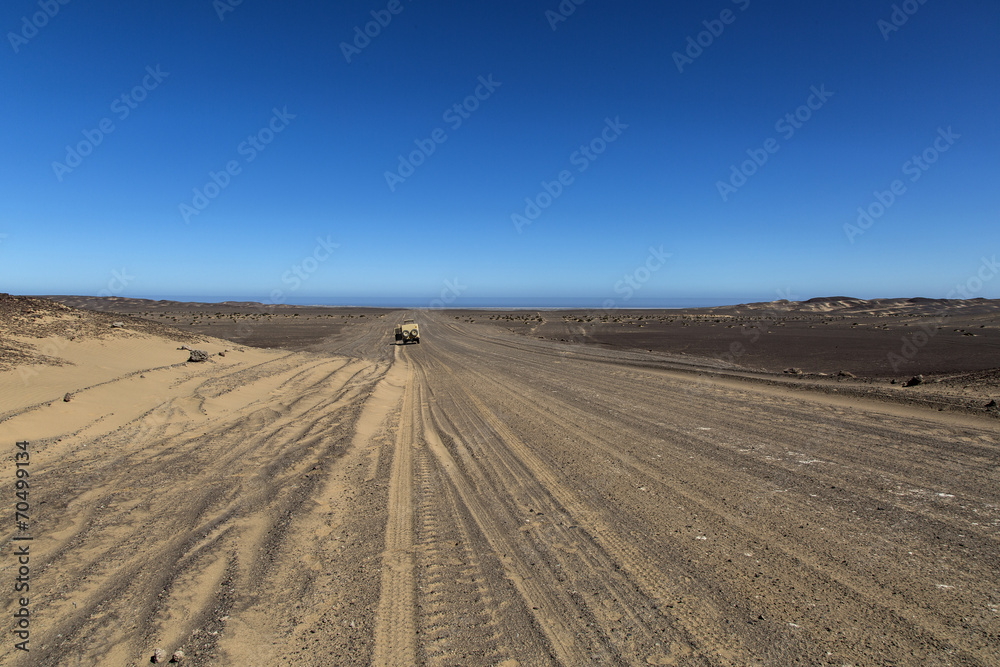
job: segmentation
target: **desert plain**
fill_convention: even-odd
[[[1000,301],[832,298],[682,310],[403,310],[188,303],[93,297],[0,297],[0,488],[6,504],[0,576],[5,621],[0,663],[15,665],[138,665],[172,657],[191,665],[995,665],[1000,655]],[[30,453],[26,521],[14,523],[17,442]],[[13,549],[30,544],[30,592],[14,593],[19,567]],[[28,653],[15,648],[15,618],[24,596],[30,613]],[[397,345],[391,330],[406,316],[420,323],[420,344]]]

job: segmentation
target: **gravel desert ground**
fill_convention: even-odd
[[[28,521],[3,525],[3,609],[8,620],[23,605],[11,590],[18,573],[13,539],[30,535],[30,655],[17,651],[10,631],[0,647],[0,663],[21,665],[136,665],[148,663],[158,647],[192,665],[1000,665],[1000,422],[993,399],[1000,394],[1000,309],[996,302],[812,300],[692,311],[403,311],[177,303],[59,297],[59,301],[2,296],[0,302],[0,426],[8,516],[13,517],[16,442],[30,443]],[[421,344],[395,345],[391,328],[406,315],[421,325]],[[187,347],[206,351],[207,361],[192,362]]]

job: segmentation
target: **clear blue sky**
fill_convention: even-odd
[[[624,2],[555,0],[464,3],[417,0],[277,3],[262,0],[6,1],[0,11],[1,112],[7,126],[0,135],[0,290],[12,292],[263,298],[280,289],[282,299],[397,296],[433,299],[455,281],[463,301],[500,296],[614,298],[620,306],[681,298],[747,300],[823,296],[944,296],[961,284],[969,296],[1000,297],[1000,279],[982,264],[1000,251],[1000,186],[1000,5],[993,0],[880,2],[811,3],[750,0]]]

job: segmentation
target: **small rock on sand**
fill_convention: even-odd
[[[170,663],[180,663],[184,660],[185,656],[184,651],[178,650],[173,653]]]
[[[125,327],[125,323],[120,321],[116,321],[111,324],[112,329],[113,328],[121,328]]]
[[[151,657],[150,662],[155,664],[165,662],[167,658],[166,651],[161,648],[156,648],[153,653]]]
[[[857,377],[854,374],[844,370],[842,370],[837,373],[838,378],[839,377],[849,378],[853,378]]]
[[[924,380],[923,375],[915,375],[905,382],[903,384],[904,387],[908,387],[915,386],[921,384]]]
[[[188,361],[191,362],[206,362],[209,356],[207,352],[202,350],[192,349],[189,356]]]
[[[800,368],[791,367],[782,371],[786,374],[795,375],[801,375],[804,373]]]
[[[69,402],[71,401],[73,397],[72,393],[67,392],[64,396],[63,400],[65,401],[63,402]]]
[[[989,409],[996,409],[1000,407],[995,399],[991,399],[986,405],[985,407]]]

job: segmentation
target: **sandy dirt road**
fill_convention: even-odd
[[[40,502],[34,543],[31,660],[15,654],[8,639],[0,649],[5,665],[146,664],[154,647],[185,650],[187,664],[236,665],[776,665],[1000,665],[1000,428],[997,421],[699,375],[690,361],[542,341],[457,321],[444,313],[423,313],[421,345],[395,346],[384,322],[360,325],[303,353],[263,352],[248,361],[154,371],[164,375],[165,399],[126,420],[99,419],[74,432],[41,438],[33,464]],[[4,440],[29,439],[30,409],[0,422]]]

